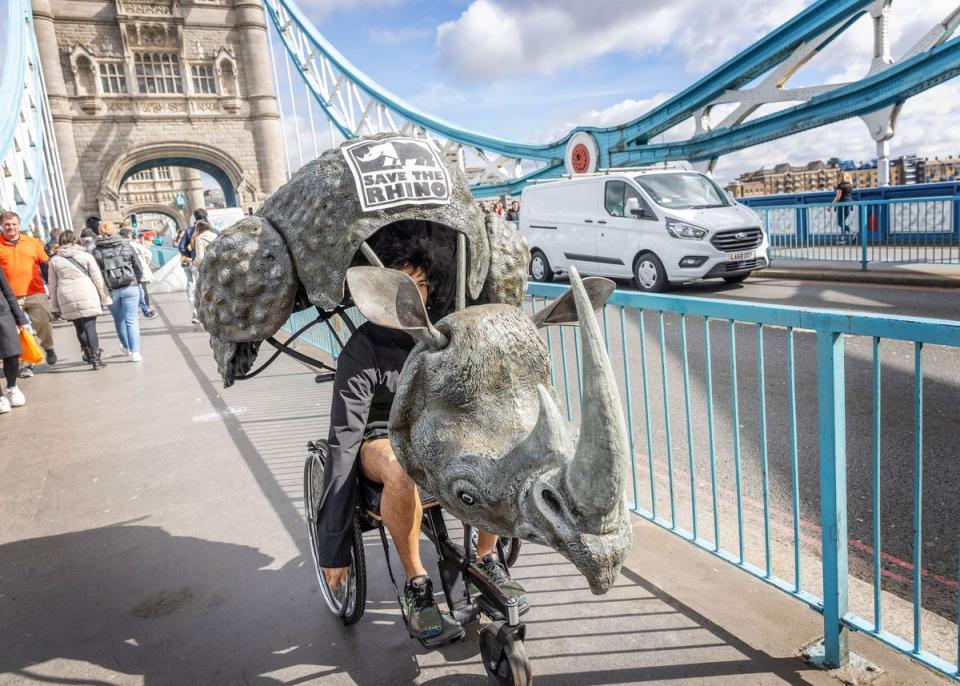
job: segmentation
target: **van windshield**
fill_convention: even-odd
[[[636,177],[636,181],[652,198],[656,204],[668,209],[701,209],[731,205],[726,196],[714,182],[702,174],[691,172],[683,173],[647,174]]]

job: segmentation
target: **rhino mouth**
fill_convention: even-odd
[[[600,528],[590,531],[581,524],[583,517],[560,491],[561,473],[556,472],[534,483],[525,498],[527,519],[532,527],[524,533],[524,537],[551,547],[570,561],[587,580],[592,592],[598,595],[606,593],[614,584],[632,543],[632,531],[625,502],[600,521]]]

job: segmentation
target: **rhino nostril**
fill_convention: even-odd
[[[563,514],[563,508],[557,496],[550,489],[545,489],[540,493],[543,500],[553,513],[558,515]]]

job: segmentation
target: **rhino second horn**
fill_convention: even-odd
[[[562,464],[566,462],[570,453],[571,443],[569,429],[553,397],[541,383],[537,389],[540,403],[537,421],[532,431],[518,444],[511,457],[511,467],[519,473],[528,473],[536,471],[543,465]]]
[[[580,277],[575,268],[570,268],[570,277],[578,314],[582,351],[582,368],[583,390],[580,436],[573,459],[567,465],[564,471],[564,487],[588,532],[601,533],[615,524],[624,495],[625,471],[624,461],[629,452],[625,424],[619,394],[594,311]]]

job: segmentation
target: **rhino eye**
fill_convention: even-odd
[[[458,494],[459,499],[466,505],[471,506],[475,504],[475,500],[474,496],[469,493],[465,491],[460,491]]]

